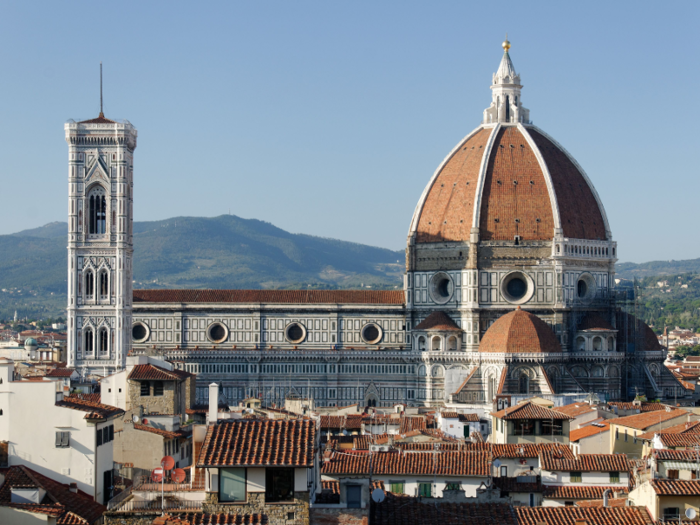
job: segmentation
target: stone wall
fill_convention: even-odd
[[[144,410],[144,414],[154,413],[163,414],[179,414],[177,390],[177,381],[160,381],[163,385],[163,396],[154,396],[153,393],[155,381],[149,381],[150,385],[150,396],[141,396],[141,385],[142,381],[128,380],[128,389],[130,404],[134,413],[138,414],[139,407],[142,406]]]
[[[218,493],[208,491],[202,510],[206,513],[220,513],[237,515],[256,514],[263,514],[267,516],[269,525],[309,525],[309,492],[294,492],[294,503],[265,503],[265,493],[259,492],[248,492],[247,496],[248,500],[246,504],[218,503]],[[288,519],[290,513],[294,513],[293,520]]]
[[[134,467],[144,469],[149,471],[160,466],[160,462],[164,454],[163,437],[150,432],[134,429],[132,421],[126,421],[121,432],[115,432],[115,438],[113,448],[113,453],[114,461],[120,463],[133,463]]]
[[[313,525],[367,525],[369,517],[369,506],[365,509],[351,508],[353,509],[342,508],[317,508],[315,507],[310,509],[310,523]]]

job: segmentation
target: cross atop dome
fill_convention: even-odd
[[[493,74],[491,87],[492,93],[492,103],[484,112],[484,124],[499,122],[504,124],[529,123],[529,110],[523,107],[520,100],[520,93],[522,86],[520,82],[520,77],[516,72],[509,54],[511,44],[507,38],[502,44],[504,51],[498,70]]]

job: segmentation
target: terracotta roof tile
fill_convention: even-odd
[[[492,414],[497,418],[507,420],[536,419],[557,420],[569,420],[574,418],[565,414],[528,401],[526,401],[515,406],[506,408]]]
[[[700,495],[700,481],[696,480],[666,480],[657,479],[649,481],[657,495],[667,495],[696,496]]]
[[[127,377],[127,379],[133,380],[183,380],[195,376],[191,373],[176,369],[170,370],[150,364],[135,365]]]
[[[133,290],[133,303],[147,302],[164,303],[255,303],[294,304],[384,304],[403,305],[405,301],[404,291],[358,290],[228,290],[166,289],[148,290]]]
[[[644,507],[604,507],[551,506],[547,507],[515,507],[520,525],[537,525],[543,523],[550,525],[575,525],[584,521],[587,525],[654,525],[654,521]]]
[[[479,346],[479,352],[518,353],[556,353],[561,352],[561,346],[556,336],[550,327],[537,316],[519,308],[498,318],[485,333]]]
[[[596,486],[588,485],[584,486],[565,485],[561,486],[543,486],[543,494],[545,498],[554,499],[584,499],[595,500],[603,498],[603,493],[606,489],[610,489],[614,492],[626,494],[628,491],[627,487]],[[612,493],[610,497],[612,498]]]
[[[641,413],[652,412],[661,410],[665,410],[669,405],[661,403],[645,402],[640,403],[642,404],[636,404],[633,402],[607,402],[608,406],[614,407],[618,407],[618,409],[626,410],[630,410],[639,409]]]
[[[686,422],[659,430],[652,431],[644,433],[638,436],[638,439],[652,439],[655,434],[683,434],[687,433],[692,434],[700,434],[700,421],[695,421],[691,422]]]
[[[421,475],[434,474],[442,476],[488,476],[488,454],[483,452],[443,452],[436,454],[429,452],[415,452],[405,453],[393,452],[376,452],[372,454],[372,473],[378,475],[419,474]],[[334,452],[329,460],[323,460],[322,473],[327,475],[334,474],[369,474],[370,454],[366,452]]]
[[[414,330],[435,331],[462,331],[462,329],[445,313],[441,311],[437,311],[432,313],[425,319],[417,325],[415,326]]]
[[[462,422],[478,422],[480,421],[479,416],[475,413],[469,413],[465,414],[459,414],[459,421]]]
[[[124,410],[117,407],[112,406],[79,398],[71,396],[67,396],[61,401],[56,402],[56,406],[87,412],[84,419],[107,419],[117,415],[124,414]]]
[[[369,446],[376,443],[376,441],[385,437],[389,435],[385,433],[380,434],[374,434],[358,435],[352,436],[353,440],[353,450],[369,450]]]
[[[67,525],[75,523],[80,525],[96,523],[107,509],[88,496],[80,492],[74,493],[65,485],[57,482],[25,466],[15,466],[7,468],[5,481],[0,488],[0,506],[18,506],[11,503],[11,487],[42,488],[47,493],[40,505],[27,504],[16,508],[24,508],[31,511],[58,517],[58,524]]]
[[[698,462],[699,458],[697,452],[693,450],[683,450],[661,449],[654,449],[652,453],[655,458],[660,461],[679,461]]]
[[[610,430],[609,422],[603,422],[605,423],[592,424],[582,427],[582,428],[570,431],[569,437],[571,442],[575,442],[581,439],[602,433]]]
[[[145,425],[134,423],[133,425],[134,429],[148,432],[159,435],[167,439],[172,439],[186,437],[190,434],[188,432],[178,431],[169,431]]]
[[[454,419],[458,419],[459,418],[459,414],[455,411],[442,411],[441,414],[442,418]]]
[[[310,420],[245,420],[241,421],[223,421],[209,427],[197,462],[197,466],[279,466],[312,467],[315,447],[315,422]]]
[[[580,402],[553,408],[552,409],[570,416],[574,417],[594,411],[596,409],[587,403]]]
[[[564,236],[576,239],[585,239],[602,240],[606,239],[605,225],[601,211],[592,189],[586,181],[583,175],[577,167],[563,151],[540,131],[533,128],[527,128],[530,134],[547,166],[551,176],[553,189],[556,195]]]
[[[399,433],[405,433],[414,430],[422,430],[427,428],[427,423],[426,418],[422,417],[414,417],[404,416],[401,420],[400,426]]]
[[[680,409],[673,409],[669,411],[660,410],[644,413],[636,414],[624,417],[609,420],[611,425],[619,425],[640,430],[644,430],[651,426],[685,416],[687,416],[688,412]]]
[[[675,434],[669,434],[661,433],[660,436],[661,442],[667,447],[673,448],[678,447],[693,447],[700,444],[700,434],[691,433]]]
[[[101,393],[91,393],[87,394],[83,393],[73,393],[65,396],[66,399],[70,399],[75,398],[81,400],[87,401],[93,403],[101,403]]]
[[[579,507],[603,507],[604,502],[603,499],[593,499],[589,500],[579,500],[575,502],[575,505]],[[609,497],[607,503],[607,507],[627,507],[627,497]]]
[[[508,458],[512,459],[523,458],[538,458],[542,452],[557,450],[562,457],[574,458],[573,453],[569,447],[559,444],[544,443],[540,444],[504,444],[488,445],[493,447],[493,458]]]
[[[621,473],[627,471],[629,466],[626,454],[581,454],[573,458],[565,458],[557,457],[552,451],[544,451],[540,457],[540,465],[543,470],[554,471],[607,472],[616,471]]]

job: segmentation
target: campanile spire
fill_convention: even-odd
[[[484,112],[484,124],[492,123],[515,124],[519,122],[525,123],[529,122],[529,110],[523,107],[521,101],[521,91],[520,76],[515,70],[509,52],[511,45],[506,34],[506,38],[502,45],[504,52],[498,70],[493,74],[491,87],[492,93],[492,103]]]

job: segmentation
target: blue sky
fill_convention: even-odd
[[[700,187],[697,158],[700,114],[697,21],[700,17],[699,2],[304,2],[3,2],[0,6],[0,119],[0,163],[3,199],[0,208],[0,233],[9,233],[66,218],[67,149],[62,132],[66,119],[93,118],[99,111],[99,61],[104,63],[106,117],[129,119],[140,131],[135,160],[135,220],[155,220],[181,215],[214,216],[226,213],[268,221],[287,230],[402,250],[415,204],[437,165],[461,138],[478,125],[490,98],[489,81],[501,58],[501,43],[507,30],[512,43],[511,56],[524,85],[523,104],[530,109],[532,120],[566,147],[584,167],[603,199],[622,261],[700,258],[698,214]]]

